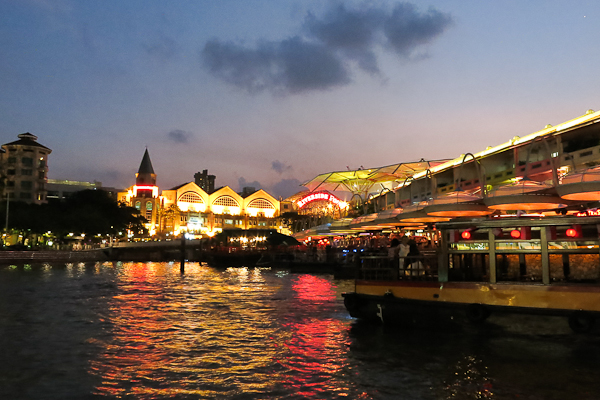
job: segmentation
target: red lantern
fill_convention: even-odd
[[[467,240],[471,239],[471,232],[468,230],[466,230],[461,233],[461,235],[462,239]]]
[[[581,225],[573,225],[572,227],[567,229],[566,232],[566,236],[570,238],[577,238],[582,236],[582,230]]]
[[[517,229],[515,229],[510,232],[510,236],[515,239],[519,239],[521,236],[521,232]]]

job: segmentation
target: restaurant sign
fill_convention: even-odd
[[[314,201],[327,201],[338,207],[343,208],[345,207],[346,203],[330,193],[324,192],[317,192],[308,194],[297,201],[296,204],[299,208],[303,208],[305,205]]]

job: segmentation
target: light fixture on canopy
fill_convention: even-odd
[[[504,211],[535,211],[548,210],[566,207],[567,202],[554,193],[554,187],[545,183],[526,180],[522,180],[514,184],[499,187],[491,191],[484,200],[485,205],[490,209]]]
[[[477,217],[489,215],[493,213],[483,202],[482,194],[484,189],[480,166],[478,161],[473,154],[468,153],[463,156],[463,159],[459,167],[456,181],[456,190],[450,193],[438,196],[430,200],[424,210],[429,216],[454,218],[459,217]],[[480,183],[476,189],[466,192],[462,187],[463,167],[468,156],[472,157],[472,165],[475,165],[477,180],[475,181]]]
[[[567,200],[582,201],[600,201],[600,167],[597,167],[575,172],[563,176],[557,186],[557,191],[560,197]]]

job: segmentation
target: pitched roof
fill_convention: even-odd
[[[143,174],[155,174],[153,168],[149,155],[148,150],[146,149],[141,163],[138,172],[138,174],[142,175]]]
[[[28,132],[17,135],[19,139],[19,140],[12,142],[4,144],[3,146],[17,145],[26,146],[39,147],[48,150],[50,153],[51,151],[52,150],[42,145],[37,142],[37,136],[34,135]]]

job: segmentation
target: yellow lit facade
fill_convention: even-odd
[[[221,188],[210,194],[193,182],[186,183],[172,189],[160,192],[155,183],[156,178],[146,150],[140,170],[136,175],[136,184],[126,191],[118,194],[118,200],[128,205],[136,208],[147,221],[146,227],[151,235],[166,237],[173,235],[185,234],[211,236],[225,229],[237,228],[242,229],[273,229],[280,230],[280,202],[264,190],[260,190],[243,197],[227,186]]]

